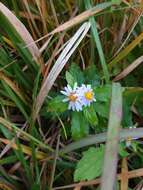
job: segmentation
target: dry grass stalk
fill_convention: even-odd
[[[69,185],[58,187],[53,188],[53,190],[58,190],[63,189],[61,190],[65,189],[72,188],[79,186],[82,187],[96,185],[100,184],[101,180],[101,178],[97,178],[97,179],[89,181],[82,182]],[[142,177],[143,175],[143,168],[141,168],[139,169],[133,170],[128,172],[127,178],[129,179],[133,178]],[[117,175],[117,178],[120,182],[122,179],[122,173]]]
[[[119,74],[112,80],[114,81],[118,81],[124,78],[129,74],[143,62],[143,56],[141,56],[138,58],[126,68]]]
[[[123,158],[122,163],[121,176],[121,190],[128,190],[128,172],[127,159],[125,158]]]

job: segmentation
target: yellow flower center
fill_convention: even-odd
[[[87,91],[89,92],[85,92],[84,95],[87,100],[93,100],[94,95],[92,91]]]
[[[127,137],[126,141],[127,140],[129,142],[133,141],[132,140],[132,137]]]
[[[71,93],[68,97],[70,101],[75,102],[77,99],[77,95],[76,97],[75,93]]]

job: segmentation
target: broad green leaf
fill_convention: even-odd
[[[48,111],[53,112],[61,113],[67,110],[68,108],[68,107],[67,103],[65,103],[63,102],[64,96],[59,95],[57,96],[50,101],[49,100],[48,107]]]
[[[83,73],[80,68],[77,64],[73,63],[74,64],[71,64],[69,71],[69,72],[72,76],[76,83],[77,82],[80,86],[83,82],[84,84],[84,78]]]
[[[83,153],[83,155],[82,159],[78,162],[77,167],[74,174],[74,181],[89,180],[91,180],[95,178],[100,176],[102,171],[103,160],[104,156],[104,146],[100,146],[102,147],[96,148],[92,147],[87,150],[87,151]]]
[[[91,107],[86,107],[83,111],[84,115],[86,119],[91,125],[92,127],[97,125],[98,123],[98,119],[96,113],[96,112],[93,105],[89,106]]]
[[[83,114],[81,113],[83,112],[73,112],[72,115],[71,126],[72,138],[75,140],[77,140],[87,135],[89,131],[89,127],[87,122]]]
[[[68,84],[72,87],[74,86],[75,82],[78,82],[76,81],[75,80],[71,73],[67,71],[66,72],[66,80]]]

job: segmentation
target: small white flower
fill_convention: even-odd
[[[92,90],[91,85],[88,85],[82,84],[82,86],[78,88],[77,93],[81,100],[82,104],[82,105],[86,106],[90,106],[90,104],[94,101],[96,101],[96,98],[95,100],[93,89]]]
[[[137,140],[139,138],[135,137],[129,137],[125,140],[126,144],[126,148],[127,147],[131,146],[131,144],[133,140]],[[129,129],[135,129],[136,128],[135,124],[134,126],[130,126]]]
[[[75,83],[73,89],[72,88],[70,85],[66,85],[68,86],[63,89],[65,90],[60,92],[65,95],[66,96],[67,96],[64,100],[63,98],[63,102],[69,102],[68,110],[69,109],[70,109],[74,111],[76,110],[77,111],[82,111],[82,104],[79,97],[77,93],[77,83]]]

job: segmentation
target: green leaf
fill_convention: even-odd
[[[53,112],[61,113],[67,110],[68,108],[67,103],[64,103],[63,101],[64,97],[60,95],[57,96],[50,101],[49,100],[48,107],[48,111]]]
[[[66,80],[68,84],[72,87],[74,86],[75,82],[76,82],[74,78],[71,74],[70,72],[66,71]]]
[[[108,70],[107,65],[104,54],[102,47],[102,46],[99,34],[97,29],[97,25],[96,21],[94,17],[90,17],[89,20],[90,24],[91,22],[91,27],[92,37],[93,41],[97,44],[96,45],[98,52],[100,60],[104,75],[106,83],[109,83],[109,78],[110,78]],[[91,4],[90,0],[84,0],[85,6],[87,10],[91,8],[92,8],[92,4]]]
[[[12,90],[4,81],[1,81],[2,84],[5,89],[5,90],[8,94],[10,98],[14,101],[16,105],[22,113],[26,119],[28,119],[28,115],[23,104],[23,102],[21,102],[21,101]]]
[[[128,98],[126,97],[124,97],[123,100],[123,112],[122,125],[126,127],[128,126],[132,126],[133,124],[132,118],[131,103],[130,103]]]
[[[40,185],[36,183],[34,183],[31,188],[31,190],[39,190],[40,189]]]
[[[94,105],[95,111],[101,116],[105,118],[108,118],[109,114],[109,102],[95,102]]]
[[[91,107],[86,107],[83,111],[84,115],[86,119],[91,125],[92,127],[97,125],[98,123],[98,119],[96,113],[96,112],[93,105],[89,106]]]
[[[21,143],[20,145],[19,139],[16,139],[16,143],[18,148],[15,152],[17,157],[23,166],[25,171],[25,173],[27,177],[28,180],[29,178],[29,182],[33,183],[32,182],[32,176],[29,164],[28,163],[24,156],[24,154],[22,150]]]
[[[29,66],[33,72],[38,69],[39,66],[36,63],[33,59],[33,57],[31,53],[28,48],[23,48],[27,45],[26,44],[24,40],[20,35],[20,33],[18,33],[15,27],[10,21],[6,15],[2,11],[1,9],[0,12],[0,17],[1,23],[0,21],[0,26],[7,34],[13,44],[19,53],[19,54],[25,62],[25,63],[29,64]]]
[[[37,75],[35,78],[34,83],[33,93],[32,95],[33,101],[35,99],[38,93],[38,88],[40,81],[40,76],[41,72],[39,68],[39,72],[38,70]]]
[[[84,84],[84,77],[83,73],[80,68],[77,64],[73,63],[74,64],[71,64],[69,71],[69,72],[72,76],[75,82],[77,82],[80,86],[83,82]]]
[[[132,140],[131,142],[131,146],[133,149],[133,151],[137,153],[138,149],[137,151],[138,147],[138,143],[137,142]]]
[[[13,135],[12,136],[12,132],[9,132],[11,131],[7,129],[7,128],[0,124],[0,130],[3,135],[8,139],[12,139]]]
[[[98,101],[106,102],[109,101],[110,97],[111,99],[111,85],[106,85],[104,86],[95,88],[94,93],[95,93],[95,97],[97,100]]]
[[[101,175],[103,162],[104,154],[104,146],[100,146],[102,147],[96,148],[92,147],[87,150],[87,151],[83,153],[83,155],[82,159],[78,162],[77,167],[74,174],[74,181],[89,180],[91,180]]]
[[[77,140],[87,135],[89,131],[89,127],[87,122],[83,114],[81,113],[83,112],[73,112],[72,115],[71,126],[72,138],[75,140]]]
[[[90,65],[92,66],[87,67],[84,72],[85,79],[85,83],[87,84],[91,84],[93,86],[99,86],[100,84],[100,78],[98,74],[97,75],[97,70],[95,65]]]
[[[112,0],[112,3],[119,5],[121,2],[121,0]]]
[[[0,164],[1,166],[7,164],[12,164],[16,162],[17,162],[17,157],[14,155],[10,155],[12,156],[8,156],[2,159],[0,159]]]
[[[119,146],[119,150],[118,151],[119,155],[123,158],[129,156],[129,154],[126,150],[125,151],[126,147],[124,143],[120,143]]]

